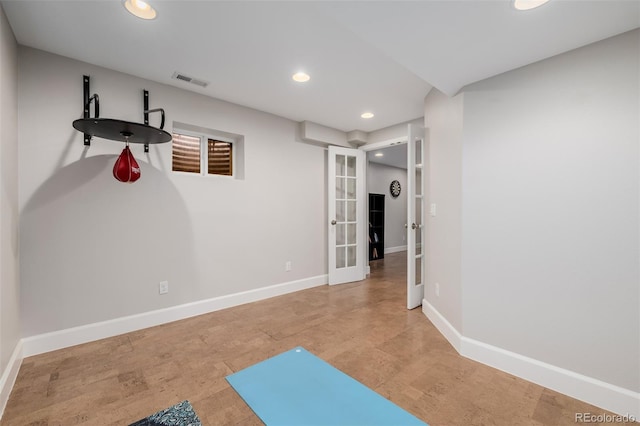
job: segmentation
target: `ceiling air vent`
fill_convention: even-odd
[[[208,82],[190,77],[183,74],[179,72],[175,72],[172,76],[172,78],[179,80],[181,80],[204,88],[205,86],[206,88],[209,83]]]

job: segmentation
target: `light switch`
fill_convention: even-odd
[[[437,216],[436,215],[436,205],[435,203],[431,203],[430,206],[430,215],[433,217]]]

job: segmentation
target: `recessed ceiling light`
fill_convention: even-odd
[[[156,15],[156,10],[146,2],[142,0],[125,0],[123,3],[126,9],[133,15],[142,19],[149,20],[155,19]]]
[[[514,0],[513,3],[514,8],[518,10],[528,10],[536,8],[548,2],[550,0]]]
[[[361,113],[361,117],[365,119],[369,119],[374,117],[374,114],[370,112],[366,112],[362,114]]]
[[[380,152],[376,153],[373,155],[376,157],[383,157],[384,154]]]
[[[292,77],[293,80],[297,82],[306,82],[310,80],[310,76],[307,74],[303,72],[296,72]]]

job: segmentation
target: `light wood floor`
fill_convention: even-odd
[[[602,410],[459,356],[419,310],[406,311],[405,306],[405,253],[396,253],[372,264],[371,278],[358,283],[332,287],[324,286],[70,348],[28,358],[24,360],[0,425],[125,425],[186,399],[191,402],[204,425],[260,425],[260,421],[226,382],[224,376],[296,346],[302,346],[432,425],[574,425],[575,412],[605,413]]]

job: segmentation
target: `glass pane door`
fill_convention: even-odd
[[[364,173],[363,152],[358,150],[331,146],[329,150],[329,206],[328,210],[329,224],[329,283],[334,284],[359,280],[364,278],[363,245],[362,218],[364,198],[364,186],[362,180]]]
[[[423,168],[425,157],[424,149],[425,129],[419,126],[409,125],[408,134],[407,164],[408,182],[407,217],[408,230],[407,271],[407,308],[412,309],[421,305],[424,293],[424,266],[425,262],[424,249],[424,239],[425,229],[423,225],[424,221],[424,177]]]

